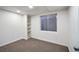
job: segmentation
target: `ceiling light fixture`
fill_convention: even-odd
[[[27,6],[31,9],[34,7],[32,6]]]
[[[22,11],[17,10],[17,13],[20,13]]]

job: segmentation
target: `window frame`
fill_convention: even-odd
[[[40,16],[40,26],[41,24],[40,29],[42,31],[46,31],[57,32],[57,13],[53,14],[45,15]],[[41,20],[42,22],[41,17],[46,16],[47,16],[47,22],[48,20],[48,16],[49,16],[53,15],[51,16],[55,15],[56,18],[55,21],[56,19],[55,24],[56,22],[55,26],[56,26],[55,30],[51,29],[53,30],[46,30],[48,29],[45,30],[42,29],[42,25],[41,22],[42,24]],[[48,27],[48,26],[47,24],[47,29]],[[46,23],[48,24],[48,22]]]

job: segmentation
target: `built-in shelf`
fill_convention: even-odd
[[[31,21],[30,16],[28,16],[27,25],[27,33],[29,39],[31,36]]]

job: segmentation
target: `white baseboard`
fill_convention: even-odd
[[[22,38],[18,38],[8,42],[1,44],[0,43],[0,47],[4,46],[17,41],[23,39],[27,40],[27,38],[21,37]]]
[[[42,40],[42,38],[44,42],[45,41],[52,43],[58,44],[64,46],[68,47],[66,46],[68,45],[64,44],[58,42],[47,40],[43,38],[35,37],[32,36],[32,38],[37,38],[35,39]]]
[[[43,41],[47,41],[48,42],[57,44],[68,47],[70,53],[71,52],[75,52],[74,48],[73,48],[72,44],[69,43],[68,45],[62,44],[58,42],[50,41],[43,38],[40,38],[32,36],[32,38],[35,38],[39,40],[44,39]]]
[[[74,48],[70,42],[68,46],[70,52],[75,52]]]
[[[74,49],[71,44],[69,45],[68,46],[60,43],[56,42],[53,41],[53,42],[46,40],[44,38],[41,39],[44,39],[44,40],[42,41],[46,41],[52,43],[58,44],[63,46],[67,46],[68,47],[70,52],[75,52]],[[20,37],[22,38],[18,38],[14,40],[1,44],[0,43],[0,47],[5,46],[6,45],[17,41],[23,39],[27,40],[29,38]],[[42,38],[32,37],[33,38],[40,40],[42,40],[40,39]]]

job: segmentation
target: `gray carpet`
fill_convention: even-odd
[[[0,52],[68,52],[69,51],[67,47],[56,44],[47,42],[45,41],[38,40],[33,38],[27,40],[23,39],[22,39],[7,45],[2,47],[0,47]]]

